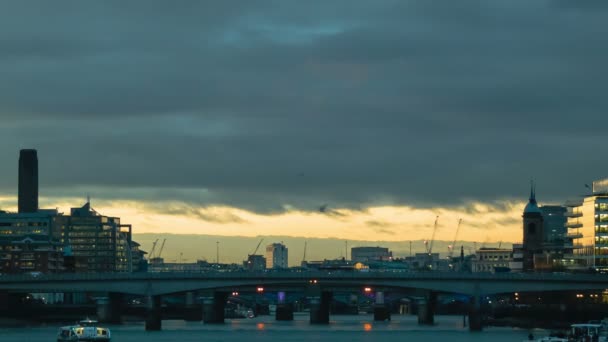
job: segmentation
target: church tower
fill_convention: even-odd
[[[534,254],[542,252],[544,239],[543,232],[543,218],[542,213],[538,206],[535,196],[535,186],[532,182],[529,201],[524,210],[523,217],[523,243],[524,259],[523,266],[524,270],[534,270]]]

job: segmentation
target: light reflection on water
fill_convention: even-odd
[[[154,342],[167,341],[171,342],[184,341],[231,341],[246,342],[269,341],[327,341],[336,342],[379,341],[385,342],[420,341],[426,342],[441,341],[459,342],[470,341],[490,341],[494,342],[526,340],[530,331],[519,329],[490,327],[481,332],[471,333],[462,324],[462,316],[436,316],[435,320],[437,324],[433,326],[418,326],[416,316],[404,316],[394,315],[389,322],[374,322],[372,315],[346,316],[332,316],[330,325],[310,325],[308,314],[296,313],[293,321],[276,321],[272,316],[262,316],[251,319],[228,320],[222,325],[206,325],[200,322],[187,322],[180,320],[167,320],[162,322],[162,332],[145,332],[143,322],[131,322],[121,325],[108,325],[112,332],[112,342]],[[54,341],[57,329],[61,324],[51,324],[24,328],[0,328],[0,342],[23,342]],[[533,332],[538,337],[548,335],[545,331],[538,330]]]

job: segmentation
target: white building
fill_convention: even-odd
[[[472,261],[472,272],[494,272],[502,270],[508,270],[513,259],[513,250],[509,249],[489,248],[482,248],[476,251],[475,257]]]
[[[266,269],[288,268],[288,249],[284,244],[280,243],[273,243],[266,247]]]

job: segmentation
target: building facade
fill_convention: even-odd
[[[387,248],[381,247],[352,247],[351,250],[351,257],[352,261],[366,263],[372,261],[388,261],[392,260],[393,256],[391,251]]]
[[[572,253],[565,256],[569,261],[569,268],[576,269],[593,269],[604,270],[608,269],[608,179],[593,182],[592,194],[584,197],[582,200],[568,202],[567,222],[568,236],[573,239],[572,246]]]
[[[70,246],[75,260],[75,272],[133,272],[132,256],[130,247],[131,243],[131,226],[120,224],[120,218],[101,215],[91,208],[90,202],[79,208],[72,208],[69,216],[58,216],[57,225],[61,233],[61,241],[65,246]]]
[[[264,256],[260,255],[248,255],[247,261],[243,261],[243,266],[245,270],[252,272],[258,271],[262,271],[266,268],[267,260]]]
[[[274,243],[266,246],[266,269],[277,269],[288,268],[288,250],[286,246],[281,243]]]
[[[58,215],[57,210],[40,210],[36,212],[13,213],[7,212],[0,212],[0,273],[23,273],[32,272],[55,273],[63,271],[63,260],[62,247],[55,226],[55,222]]]
[[[18,213],[0,211],[0,273],[41,272],[45,273],[66,272],[127,272],[140,270],[145,263],[143,259],[145,252],[139,250],[139,245],[131,241],[132,230],[130,225],[121,224],[119,218],[100,215],[91,208],[89,201],[82,208],[72,208],[70,215],[64,215],[53,209],[38,209],[38,162],[36,149],[20,150],[19,170]]]
[[[513,250],[509,249],[489,248],[481,248],[475,252],[475,258],[471,262],[471,268],[472,272],[498,272],[510,270],[511,263],[513,260]]]

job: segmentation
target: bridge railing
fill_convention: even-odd
[[[55,282],[78,281],[147,280],[228,280],[232,279],[247,280],[304,280],[308,279],[337,280],[355,279],[362,280],[368,279],[399,280],[458,280],[469,281],[473,280],[482,281],[510,280],[531,281],[565,281],[606,282],[608,288],[608,275],[602,274],[578,274],[566,273],[562,274],[546,273],[469,273],[447,272],[388,272],[380,271],[360,272],[338,271],[312,271],[290,272],[230,272],[213,271],[194,273],[181,272],[173,273],[76,273],[54,274],[36,274],[4,275],[0,276],[0,282]]]

